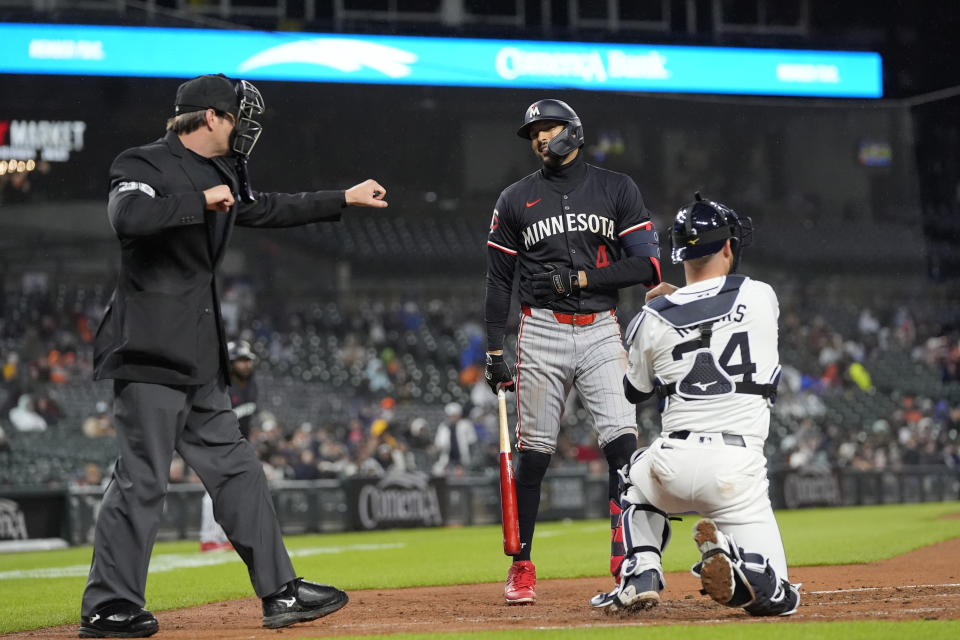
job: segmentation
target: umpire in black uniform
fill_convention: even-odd
[[[156,142],[123,151],[111,164],[108,217],[122,245],[119,281],[95,338],[94,379],[113,379],[119,457],[98,516],[91,569],[82,601],[80,637],[147,637],[159,629],[155,617],[143,608],[148,565],[163,507],[171,459],[175,450],[195,470],[213,499],[216,516],[247,567],[255,591],[263,600],[264,626],[274,628],[321,617],[346,605],[347,596],[342,590],[297,579],[284,544],[264,474],[252,447],[241,435],[227,390],[230,376],[215,273],[234,227],[292,227],[320,221],[338,221],[345,206],[387,207],[384,188],[371,179],[346,190],[289,194],[252,192],[246,174],[246,161],[262,130],[256,119],[264,110],[261,94],[251,83],[218,75],[199,76],[180,85],[166,134]]]

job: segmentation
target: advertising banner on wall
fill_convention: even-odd
[[[84,135],[88,124],[82,120],[56,120],[0,119],[0,158],[10,158],[18,160],[28,161],[66,162],[70,160],[71,153],[82,151],[84,147]]]
[[[66,497],[64,492],[48,492],[26,493],[19,492],[0,495],[0,541],[59,538],[64,537],[65,521],[65,505]]]
[[[349,481],[346,490],[351,528],[360,530],[442,526],[445,518],[447,489],[445,479],[415,472],[390,474],[382,478],[354,478]]]

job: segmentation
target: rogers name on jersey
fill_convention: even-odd
[[[615,228],[614,221],[609,218],[595,214],[578,213],[580,214],[569,213],[540,220],[529,225],[521,231],[525,249],[529,250],[532,246],[547,237],[560,233],[571,231],[588,231],[605,236],[615,241]]]
[[[747,309],[747,305],[743,303],[738,303],[734,310],[718,318],[714,322],[719,325],[728,322],[742,323],[744,319]],[[672,327],[675,332],[682,337],[693,333],[699,333],[699,327],[695,325],[687,327]]]

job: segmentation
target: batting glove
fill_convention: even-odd
[[[548,264],[549,271],[531,276],[532,292],[537,303],[542,305],[574,295],[578,295],[580,290],[578,271],[565,267],[552,267]]]
[[[501,354],[490,354],[486,354],[485,378],[492,391],[496,394],[501,387],[506,391],[515,391],[515,384],[509,368]]]

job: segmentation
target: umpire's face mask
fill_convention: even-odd
[[[239,106],[236,125],[231,136],[231,148],[238,157],[245,159],[249,157],[262,132],[262,126],[256,119],[265,109],[263,99],[257,88],[251,83],[241,79],[236,86],[239,99]]]

